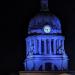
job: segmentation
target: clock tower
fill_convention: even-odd
[[[65,40],[64,36],[62,36],[61,24],[58,18],[54,15],[50,13],[49,14],[48,4],[48,0],[42,0],[40,1],[41,3],[41,9],[39,14],[38,14],[30,20],[28,28],[28,35],[26,39],[25,38],[26,42],[26,58],[24,62],[24,66],[26,71],[57,71],[55,70],[59,71],[63,70],[63,71],[68,69],[68,57],[65,51],[64,46],[64,40]]]

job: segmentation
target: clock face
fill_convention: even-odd
[[[51,29],[52,28],[48,25],[44,26],[44,32],[46,33],[50,33]]]

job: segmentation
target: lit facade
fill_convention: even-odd
[[[65,40],[64,36],[60,35],[62,34],[61,25],[59,19],[54,15],[48,13],[49,9],[48,8],[48,0],[41,0],[41,10],[42,12],[30,20],[32,21],[29,22],[28,33],[29,34],[28,37],[25,39],[26,43],[26,58],[24,62],[24,66],[26,71],[50,71],[61,70],[59,71],[63,70],[67,70],[68,68],[68,57],[66,53],[65,54],[64,44],[64,40]]]

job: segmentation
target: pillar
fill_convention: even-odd
[[[33,39],[30,39],[30,52],[29,50],[30,55],[33,55],[34,48],[34,44]]]
[[[38,42],[39,46],[38,48],[39,54],[43,54],[41,52],[41,39],[38,39],[39,43]]]
[[[47,50],[46,39],[44,39],[44,54],[47,54]]]
[[[54,39],[53,42],[53,47],[54,53],[52,54],[56,54],[56,39]]]
[[[64,40],[63,39],[59,39],[59,44],[58,48],[59,54],[63,54],[65,52],[64,49]]]
[[[56,42],[56,54],[58,54],[59,48],[59,39],[57,39]]]
[[[36,39],[34,39],[34,49],[33,53],[36,54]]]
[[[62,54],[65,54],[64,45],[64,40],[60,40],[62,41]]]
[[[29,39],[29,53],[31,49],[31,39]]]
[[[49,42],[48,46],[49,50],[49,54],[51,55],[52,54],[51,49],[51,39],[48,40]]]
[[[29,47],[28,54],[29,55],[31,55],[32,48],[32,44],[31,39],[27,39],[29,40],[29,45],[28,49]]]

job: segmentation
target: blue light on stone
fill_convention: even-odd
[[[25,39],[26,43],[26,58],[24,62],[24,66],[26,71],[41,71],[39,70],[46,71],[52,71],[59,70],[57,71],[61,70],[59,71],[64,70],[68,70],[68,57],[65,51],[64,46],[64,40],[65,40],[64,36],[61,35],[62,32],[61,27],[60,21],[59,20],[56,16],[47,14],[46,15],[44,14],[45,15],[41,14],[40,16],[40,14],[36,16],[32,19],[31,20],[29,23],[28,32],[28,34],[32,34]],[[45,0],[40,0],[43,1],[47,1]],[[59,33],[60,35],[58,35]]]

